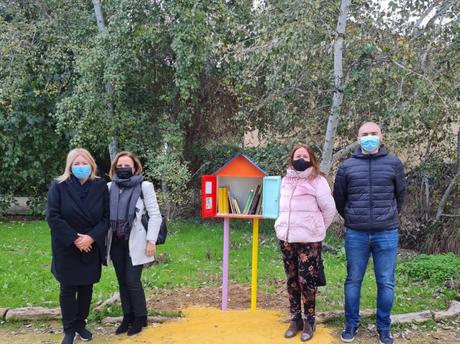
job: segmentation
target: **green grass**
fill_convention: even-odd
[[[17,307],[35,305],[54,307],[58,305],[58,284],[50,272],[50,245],[49,230],[46,222],[35,221],[23,223],[0,223],[0,307]],[[170,234],[166,244],[158,247],[158,253],[166,256],[166,263],[151,267],[143,272],[143,282],[148,289],[189,287],[194,288],[219,285],[221,276],[222,252],[222,223],[179,222],[169,224]],[[430,260],[454,267],[460,266],[460,257],[451,255],[446,259],[444,254],[436,256],[423,256],[423,263],[417,263],[417,258],[399,262],[397,274],[397,286],[394,313],[412,312],[424,309],[444,309],[449,301],[455,297],[454,291],[444,288],[444,281],[439,281],[439,274],[430,273],[430,269],[439,269],[439,264],[430,264]],[[278,246],[271,221],[263,221],[261,225],[259,255],[259,287],[265,291],[272,292],[284,283],[285,276]],[[231,245],[229,278],[233,282],[250,284],[251,274],[252,229],[249,222],[232,220],[230,237]],[[324,255],[328,286],[320,288],[318,303],[318,311],[338,309],[343,308],[343,284],[346,274],[346,264],[343,249],[339,245],[337,254],[328,253]],[[113,267],[104,268],[101,282],[95,285],[93,301],[105,299],[118,289]],[[376,287],[371,261],[363,283],[361,308],[376,308]],[[412,266],[423,271],[424,280],[412,273]],[[328,237],[328,243],[340,245],[340,241]]]

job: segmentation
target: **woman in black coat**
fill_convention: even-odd
[[[90,153],[84,149],[78,148],[69,152],[64,173],[51,186],[48,196],[48,204],[47,219],[51,232],[52,254],[52,273],[60,284],[60,303],[65,336],[61,344],[72,344],[77,333],[83,341],[92,340],[92,334],[85,327],[92,296],[93,284],[98,282],[101,276],[101,265],[105,263],[105,239],[109,226],[109,195],[105,181],[96,177],[96,164]]]

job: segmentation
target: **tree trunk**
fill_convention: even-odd
[[[92,0],[93,5],[96,17],[97,25],[100,32],[105,32],[106,30],[101,4],[99,0]],[[114,109],[112,101],[113,92],[113,88],[110,82],[106,82],[105,87],[106,93],[109,99],[108,106],[108,113],[110,120],[109,122],[112,123],[112,128],[114,128],[113,122],[114,114]],[[113,133],[109,139],[108,150],[110,156],[111,162],[117,153],[118,149],[118,141],[115,135]]]
[[[440,201],[437,211],[435,221],[439,221],[439,220],[443,214],[444,209],[448,199],[454,188],[458,180],[460,180],[460,131],[458,131],[457,136],[457,171],[455,175],[449,184]]]
[[[341,0],[341,6],[337,24],[337,33],[334,45],[334,89],[333,100],[329,117],[322,153],[321,170],[328,175],[332,166],[334,141],[342,104],[343,98],[343,55],[344,37],[350,0]]]
[[[166,210],[165,209],[166,214],[166,218],[169,219],[171,218],[171,212],[172,208],[171,206],[171,202],[167,180],[167,177],[163,175],[162,177],[161,175],[161,189],[164,195],[166,195],[166,200],[165,204]],[[163,149],[163,153],[166,157],[169,153],[169,146],[167,142],[165,142],[164,145]],[[166,167],[164,167],[163,171],[166,171]]]
[[[96,17],[98,29],[102,32],[106,30],[103,14],[101,4],[99,0],[92,0],[93,5]]]

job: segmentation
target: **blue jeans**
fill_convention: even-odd
[[[361,285],[367,266],[370,254],[372,254],[374,265],[374,269],[377,285],[377,304],[376,325],[378,330],[389,330],[391,322],[390,316],[394,298],[395,271],[397,258],[399,233],[397,229],[386,231],[380,231],[376,232],[368,231],[360,231],[346,228],[345,237],[345,247],[347,263],[347,276],[344,287],[345,295],[345,320],[347,326],[357,327],[360,322],[360,317],[359,312]]]

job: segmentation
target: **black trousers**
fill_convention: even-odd
[[[110,253],[118,280],[120,296],[123,312],[125,314],[129,314],[133,313],[135,317],[147,316],[147,311],[145,295],[141,280],[143,265],[133,266],[129,253],[129,249],[128,240],[117,238],[114,234]]]
[[[73,286],[69,286],[60,284],[60,303],[64,332],[68,332],[77,331],[84,328],[86,324],[86,319],[89,313],[90,306],[92,297],[93,285]]]

